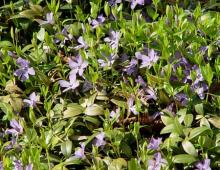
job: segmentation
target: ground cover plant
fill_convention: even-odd
[[[7,170],[32,170],[89,169],[93,170],[110,169],[149,170],[194,169],[201,170],[220,169],[220,57],[220,26],[219,3],[213,0],[207,1],[195,1],[191,0],[179,1],[141,0],[111,0],[107,1],[97,0],[63,0],[20,0],[8,1],[4,0],[0,5],[0,158],[0,169]]]

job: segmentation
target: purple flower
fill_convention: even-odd
[[[197,86],[200,82],[204,80],[201,72],[200,68],[197,67],[199,66],[194,65],[192,68],[192,70],[194,70],[196,74],[196,78],[193,83],[192,85],[195,86]]]
[[[120,109],[119,108],[115,110],[117,111],[112,111],[110,112],[110,116],[111,120],[116,120],[118,123],[118,120],[120,116]]]
[[[104,41],[109,43],[111,47],[111,48],[115,49],[118,48],[119,43],[120,33],[116,31],[111,30],[109,34],[111,36],[104,38]]]
[[[149,144],[147,148],[150,149],[154,150],[158,150],[159,148],[159,146],[162,140],[162,138],[158,138],[156,139],[152,137]]]
[[[20,160],[16,160],[13,162],[14,168],[14,170],[23,170],[23,168]]]
[[[139,75],[137,79],[134,81],[139,84],[141,84],[139,85],[145,88],[146,88],[147,84],[146,83],[140,75]]]
[[[77,149],[74,154],[76,158],[84,159],[86,157],[85,154],[85,145],[86,144],[82,143],[80,148]]]
[[[130,0],[131,4],[131,9],[133,9],[137,6],[135,5],[144,5],[144,0]]]
[[[158,152],[154,154],[154,158],[153,159],[148,161],[148,170],[161,170],[161,167],[164,167],[167,163],[168,162],[164,159],[162,157],[160,152]]]
[[[29,67],[29,61],[23,59],[19,57],[16,61],[16,62],[19,66],[19,70],[18,68],[14,73],[14,75],[19,77],[20,79],[21,77],[21,81],[24,81],[28,79],[29,77],[29,75],[35,75],[35,71],[34,71],[33,67]]]
[[[53,13],[51,12],[49,13],[47,13],[46,16],[46,21],[42,20],[37,20],[40,24],[41,25],[51,24],[52,25],[55,23]]]
[[[99,63],[101,67],[105,67],[110,68],[113,64],[115,60],[113,58],[115,57],[111,55],[104,60],[102,59],[98,59],[98,63]]]
[[[68,30],[70,26],[68,25],[66,25],[62,30],[61,34],[65,37],[64,38],[62,42],[61,41],[61,46],[64,46],[66,42],[72,40],[73,39],[73,35],[68,32]],[[60,40],[58,39],[56,39],[56,42],[60,42]]]
[[[129,111],[136,115],[138,115],[138,112],[136,110],[136,106],[134,104],[134,98],[132,95],[128,100],[128,107]]]
[[[156,101],[157,97],[155,92],[152,87],[148,87],[148,89],[147,87],[145,91],[148,93],[145,97],[145,99],[148,100],[152,99]]]
[[[184,93],[179,93],[175,95],[175,99],[178,101],[184,106],[188,103],[189,100],[186,94]]]
[[[129,65],[124,68],[123,71],[125,71],[128,75],[135,74],[136,74],[137,70],[136,66],[137,66],[138,61],[136,59],[132,59],[129,64]]]
[[[28,164],[27,166],[26,164],[25,170],[32,170],[33,168],[33,164]]]
[[[202,83],[198,86],[200,87],[194,88],[194,89],[200,98],[200,99],[204,99],[205,97],[205,91],[209,90],[208,89],[208,85],[206,83]]]
[[[79,76],[82,76],[85,69],[88,65],[88,62],[84,60],[83,59],[79,54],[74,60],[74,61],[70,59],[69,62],[69,66],[71,69],[70,75],[73,74],[77,74],[78,72]]]
[[[104,139],[105,137],[105,133],[103,132],[99,133],[95,138],[94,145],[98,147],[103,146],[107,143],[106,142]]]
[[[29,99],[25,99],[23,100],[27,105],[27,106],[31,107],[35,107],[37,102],[39,101],[39,96],[35,94],[37,93],[34,92],[30,94]]]
[[[77,87],[79,86],[79,82],[80,81],[76,80],[76,74],[70,74],[69,78],[70,82],[64,80],[60,80],[59,83],[61,87],[65,87],[66,88],[62,91],[65,92],[69,90],[73,90]]]
[[[10,122],[10,127],[11,125],[12,129],[8,129],[7,128],[6,133],[11,134],[16,136],[23,133],[23,128],[19,122],[14,119],[13,118]]]
[[[5,147],[5,150],[9,150],[13,148],[16,143],[16,137],[14,136],[12,136],[10,143],[10,144]],[[7,132],[6,131],[6,133],[7,133]]]
[[[104,23],[105,19],[103,16],[103,14],[102,14],[98,16],[96,20],[94,18],[91,23],[92,27],[92,28],[96,28],[97,27],[103,23]]]
[[[3,167],[3,163],[4,162],[0,161],[0,170],[4,170]]]
[[[174,70],[175,72],[178,67],[183,67],[185,69],[189,69],[191,67],[190,63],[185,59],[187,58],[181,57],[177,62],[177,63],[173,65]]]
[[[156,53],[153,49],[150,49],[148,52],[148,56],[145,55],[140,52],[136,52],[135,54],[136,58],[142,60],[142,62],[140,68],[144,68],[145,67],[150,68],[152,67],[154,63],[156,63],[159,58]]]
[[[84,40],[82,36],[80,36],[77,40],[80,45],[79,45],[73,48],[77,50],[83,48],[85,49],[89,47],[88,46],[86,42]]]
[[[110,6],[114,6],[119,3],[121,3],[121,0],[109,0],[108,2]]]
[[[197,163],[196,166],[197,169],[195,170],[211,170],[210,163],[210,159],[205,159],[204,161],[200,162]]]

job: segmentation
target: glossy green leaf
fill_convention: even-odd
[[[85,114],[91,116],[96,116],[104,114],[104,110],[102,106],[95,104],[93,104],[89,106],[85,109]]]
[[[197,137],[201,135],[209,135],[210,133],[210,128],[205,126],[203,126],[201,127],[193,128],[190,133],[189,138],[192,139]]]
[[[198,154],[194,146],[190,141],[184,140],[182,143],[183,148],[185,152],[193,156],[198,156]]]
[[[68,140],[64,142],[61,144],[61,150],[62,154],[63,154],[68,157],[69,156],[71,155],[72,149],[72,141]]]
[[[196,158],[194,156],[186,154],[181,154],[173,156],[173,162],[176,163],[192,163],[196,161]]]
[[[67,105],[67,109],[63,112],[63,117],[66,118],[74,117],[79,115],[84,112],[85,109],[80,105],[76,103],[72,103]]]

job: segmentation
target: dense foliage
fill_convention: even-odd
[[[29,170],[34,169],[38,170],[49,169],[57,170],[76,169],[92,169],[96,170],[107,169],[151,170],[174,169],[220,169],[220,57],[220,24],[219,3],[213,0],[200,2],[191,0],[180,1],[140,0],[112,0],[106,1],[98,0],[82,1],[70,0],[24,0],[10,1],[3,0],[0,7],[0,160],[0,170],[23,169]]]

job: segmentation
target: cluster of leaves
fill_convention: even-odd
[[[220,33],[220,16],[218,10],[219,4],[214,1],[207,2],[187,1],[180,2],[153,0],[114,0],[104,1],[100,0],[80,1],[68,0],[64,1],[56,0],[47,1],[39,0],[19,0],[11,3],[1,2],[0,10],[0,148],[0,169],[24,169],[28,170],[35,169],[128,169],[132,170],[147,169],[151,170],[168,169],[220,169],[220,163],[220,87],[220,61],[219,57]]]

